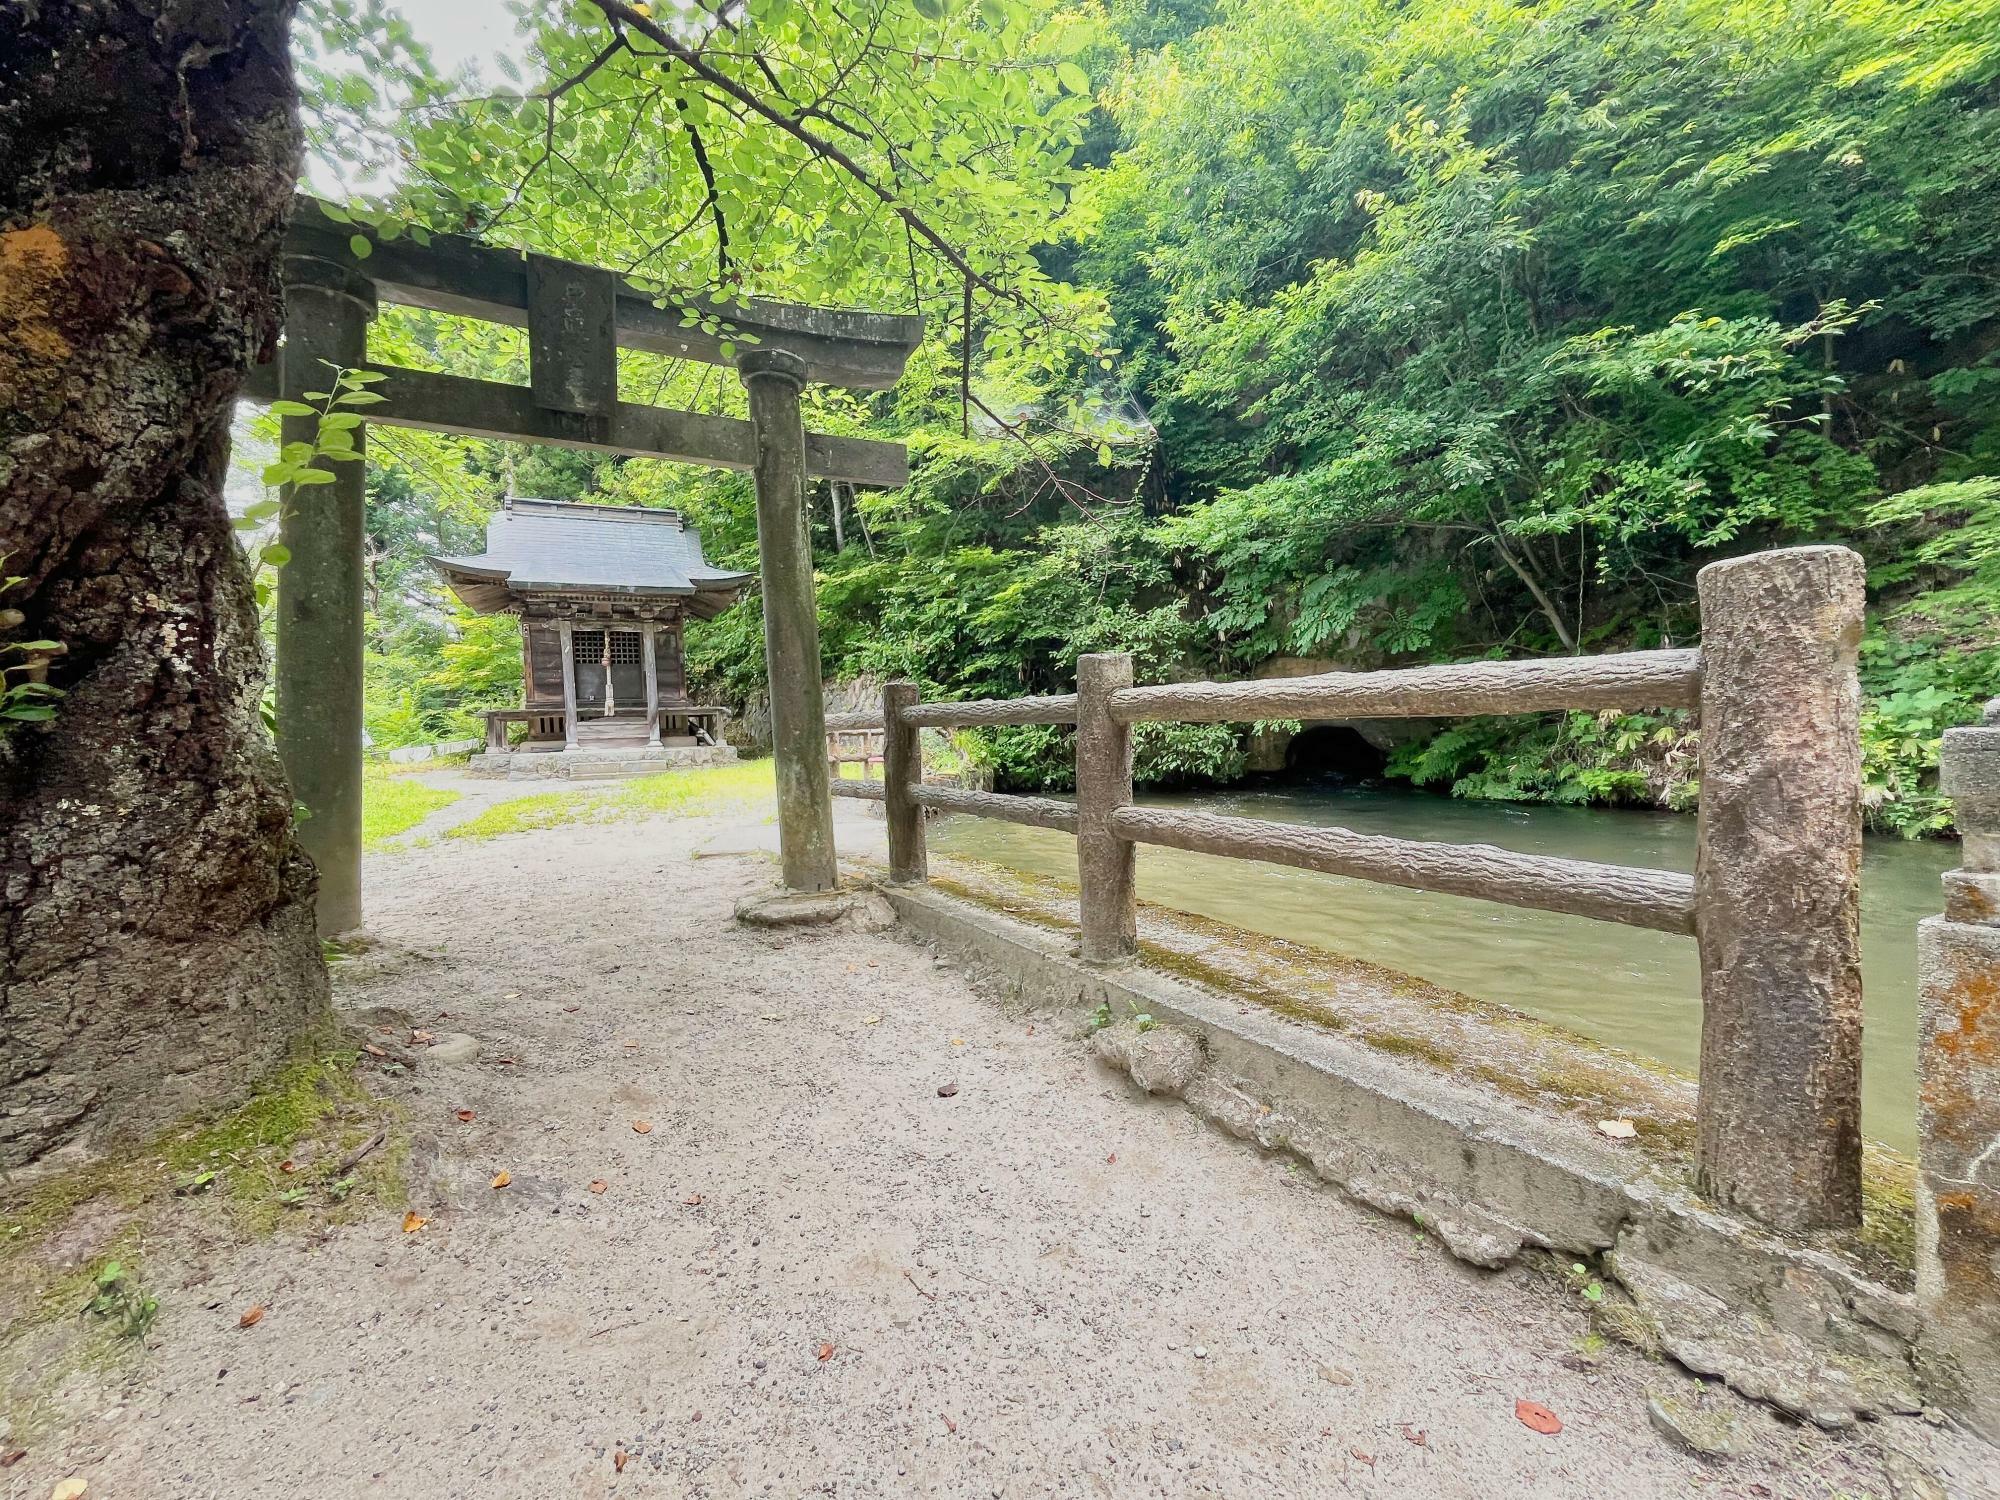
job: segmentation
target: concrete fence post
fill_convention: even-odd
[[[2000,698],[1987,704],[1981,726],[1947,730],[1940,760],[1940,788],[1953,802],[1962,839],[1962,867],[1944,875],[1944,912],[1919,926],[1919,1157],[1917,1287],[1922,1319],[1918,1349],[1928,1378],[1957,1397],[1957,1409],[1990,1441],[2000,1441]]]
[[[908,681],[889,681],[882,691],[883,730],[881,739],[884,785],[884,808],[887,824],[891,881],[898,884],[918,883],[927,880],[927,857],[922,809],[915,800],[915,790],[922,778],[920,730],[901,721],[901,711],[919,702],[919,685]]]
[[[1133,684],[1133,661],[1128,653],[1081,655],[1077,668],[1076,781],[1081,943],[1081,957],[1088,962],[1115,964],[1129,960],[1136,952],[1135,846],[1115,835],[1110,826],[1112,814],[1133,801],[1133,760],[1129,727],[1113,720],[1109,710],[1111,693]]]
[[[1791,1232],[1860,1223],[1861,989],[1858,922],[1861,831],[1858,654],[1864,611],[1863,560],[1846,548],[1804,546],[1709,564],[1697,576],[1702,630],[1700,788],[1695,896],[1703,1007],[1698,1113],[1701,1190],[1718,1202]]]
[[[358,460],[323,465],[335,476],[331,483],[292,489],[285,494],[277,533],[291,560],[278,571],[274,665],[276,745],[297,802],[305,809],[297,835],[318,869],[317,921],[321,935],[333,935],[361,925],[365,495],[365,464]],[[373,285],[328,262],[290,256],[285,260],[286,320],[280,367],[282,397],[322,408],[307,392],[333,392],[337,369],[355,369],[367,361],[367,327],[377,308]],[[313,444],[318,438],[318,416],[284,416],[281,421],[282,442]],[[356,454],[365,451],[365,427],[354,430]]]

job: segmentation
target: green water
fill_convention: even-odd
[[[1693,940],[1578,918],[1381,886],[1330,875],[1142,846],[1137,858],[1141,898],[1258,932],[1304,941],[1409,972],[1464,993],[1507,1005],[1693,1073],[1699,1049],[1699,980]],[[1399,791],[1288,789],[1149,799],[1247,817],[1342,827],[1405,838],[1490,844],[1529,853],[1692,871],[1695,825],[1692,817],[1660,813],[1473,802]],[[1939,874],[1957,863],[1957,845],[1870,838],[1864,848],[1862,922],[1865,1010],[1864,1129],[1903,1152],[1915,1146],[1915,923],[1940,909]],[[933,848],[1035,873],[1075,876],[1074,840],[1063,834],[958,816],[942,821],[931,834]]]

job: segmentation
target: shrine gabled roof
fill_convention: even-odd
[[[708,614],[732,601],[754,574],[715,568],[702,556],[700,536],[674,511],[517,498],[509,500],[488,524],[485,553],[472,556],[441,556],[430,559],[461,599],[478,612],[489,613],[516,607],[523,594],[604,593],[688,597]]]

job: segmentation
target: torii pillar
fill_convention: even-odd
[[[833,890],[838,880],[833,835],[815,585],[806,510],[807,457],[800,399],[808,369],[805,359],[781,349],[758,349],[740,357],[737,370],[746,388],[755,444],[755,481],[767,668],[783,880],[790,891],[809,893]]]
[[[292,556],[278,574],[274,668],[277,749],[302,812],[296,834],[318,870],[317,919],[322,937],[350,931],[361,924],[365,464],[360,459],[328,465],[334,482],[289,490],[283,496],[278,535]],[[318,259],[286,256],[286,338],[281,353],[281,390],[286,399],[304,402],[308,391],[332,391],[338,369],[357,369],[366,363],[367,328],[378,307],[372,283],[347,269]],[[280,426],[283,443],[316,442],[318,418],[285,416]],[[365,423],[353,433],[356,454],[365,451]]]

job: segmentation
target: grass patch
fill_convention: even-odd
[[[499,802],[445,832],[444,837],[475,840],[573,825],[614,823],[659,815],[702,817],[769,810],[775,794],[773,763],[769,759],[670,771],[591,792],[545,792]]]
[[[459,800],[460,792],[429,785],[404,772],[377,765],[367,765],[363,777],[363,848],[371,850],[419,825],[426,817]]]

